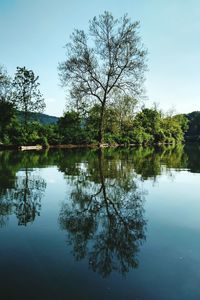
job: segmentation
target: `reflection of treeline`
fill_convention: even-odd
[[[148,149],[141,148],[135,151],[134,156],[133,154],[134,160],[134,168],[136,173],[141,175],[143,179],[153,178],[155,179],[157,175],[159,175],[165,170],[163,169],[168,169],[168,170],[172,168],[175,169],[186,168],[188,159],[183,149],[183,145],[179,145],[175,147],[160,147],[156,149],[152,148],[146,148]]]
[[[104,170],[105,178],[107,173],[114,178],[122,174],[126,178],[127,172],[133,172],[133,171],[137,174],[141,175],[143,179],[156,178],[156,176],[161,174],[164,169],[168,169],[173,168],[173,169],[188,168],[189,160],[193,158],[188,151],[187,155],[182,144],[177,146],[168,146],[156,147],[148,148],[150,147],[128,148],[108,148],[103,151],[105,160],[104,161]],[[71,169],[73,175],[80,175],[81,170],[80,167],[81,161],[81,157],[84,157],[83,161],[88,163],[89,172],[88,177],[93,176],[93,180],[95,180],[95,176],[97,176],[96,180],[98,181],[98,175],[96,172],[96,167],[95,163],[97,150],[83,151],[81,156],[78,151],[74,150],[72,152],[68,152],[67,156],[64,156],[59,167],[60,171],[65,171],[65,167],[69,175]],[[70,159],[74,162],[72,166],[70,163]]]
[[[161,174],[162,165],[168,168],[173,168],[177,169],[182,168],[188,168],[195,172],[195,166],[198,171],[198,159],[200,152],[200,148],[195,145],[178,145],[176,146],[142,147],[122,148],[105,148],[103,152],[106,159],[104,163],[105,165],[105,175],[107,171],[115,177],[116,172],[124,172],[124,176],[127,169],[135,170],[136,173],[145,175],[143,179]],[[75,148],[73,149],[63,149],[33,152],[9,151],[0,151],[0,184],[1,188],[6,185],[9,187],[13,187],[13,183],[15,179],[16,172],[25,167],[30,168],[57,166],[61,172],[65,172],[67,169],[69,175],[78,175],[80,171],[80,164],[84,162],[89,162],[90,172],[95,176],[95,161],[98,150],[93,149]]]
[[[188,168],[192,167],[192,171],[198,170],[198,160],[194,157],[198,158],[200,154],[200,148],[195,145],[191,146],[187,145],[179,145],[175,146],[150,147],[128,148],[107,148],[103,150],[105,161],[105,175],[107,171],[115,177],[116,172],[124,172],[124,177],[126,171],[129,169],[134,169],[136,173],[144,175],[144,179],[149,177],[153,177],[160,174],[162,166],[166,166],[168,168],[173,168],[177,169],[182,168]],[[97,150],[80,148],[82,149],[64,149],[34,152],[4,151],[0,152],[0,185],[2,190],[5,185],[8,187],[13,187],[13,183],[15,179],[16,172],[25,167],[29,168],[33,168],[51,166],[58,166],[59,170],[63,172],[67,170],[69,175],[78,175],[80,171],[80,163],[88,161],[90,168],[90,173],[95,176],[95,162]]]
[[[0,210],[1,222],[6,222],[7,217],[14,212],[20,200],[17,202],[16,197],[22,199],[23,195],[16,192],[20,190],[26,192],[26,182],[27,176],[29,185],[32,179],[36,185],[31,187],[31,191],[37,194],[37,190],[40,199],[42,194],[40,191],[44,190],[45,184],[43,178],[35,178],[34,174],[31,170],[35,168],[51,166],[57,166],[60,171],[64,173],[66,178],[77,180],[77,175],[81,183],[82,177],[86,183],[85,178],[90,182],[91,181],[96,185],[100,184],[100,177],[97,171],[99,167],[97,161],[97,150],[75,149],[61,150],[56,150],[36,152],[28,152],[6,151],[0,152]],[[105,180],[114,181],[116,186],[121,187],[121,185],[129,184],[129,175],[133,176],[140,175],[143,180],[150,178],[156,179],[156,176],[160,174],[165,170],[176,169],[188,169],[192,172],[200,172],[200,166],[199,160],[200,154],[200,147],[193,145],[179,146],[173,147],[173,146],[152,148],[144,147],[127,149],[125,148],[108,148],[103,150],[103,161],[102,168]],[[26,206],[21,205],[21,210],[24,206],[24,213],[27,209],[27,220],[34,219],[35,213],[34,205],[27,204]],[[32,209],[31,218],[28,208]],[[81,189],[77,185],[77,192]],[[87,169],[85,171],[85,165],[87,165]],[[37,209],[40,210],[39,204]],[[17,173],[21,170],[23,172]],[[41,186],[37,183],[40,182]]]

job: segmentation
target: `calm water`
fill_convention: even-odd
[[[90,300],[101,299],[174,300],[196,300],[200,298],[200,146],[180,146],[176,148],[154,149],[108,149],[101,152],[94,150],[72,150],[41,152],[0,152],[0,298],[4,300],[11,299],[35,299],[48,300],[55,299]]]

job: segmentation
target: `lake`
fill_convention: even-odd
[[[84,299],[169,300],[192,300],[200,299],[200,154],[200,145],[179,145],[178,147],[117,149],[91,150],[83,149],[53,150],[41,152],[28,152],[6,151],[0,152],[0,299],[49,299]]]

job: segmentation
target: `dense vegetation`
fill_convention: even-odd
[[[3,105],[6,109],[7,115],[7,122],[1,118],[0,125],[0,141],[4,144],[31,144],[29,145],[41,144],[45,146],[57,144],[98,144],[98,127],[97,127],[100,110],[98,106],[93,107],[87,114],[82,115],[74,111],[67,111],[55,124],[56,118],[46,118],[53,121],[49,124],[44,124],[45,115],[43,119],[41,113],[39,121],[36,115],[32,115],[26,129],[24,127],[23,119],[17,110],[9,103],[4,104],[0,103],[0,112]],[[110,145],[121,144],[156,144],[163,143],[172,144],[183,141],[185,132],[187,128],[187,119],[183,116],[166,116],[154,108],[144,108],[131,116],[128,116],[119,109],[112,107],[106,110],[104,128],[105,134],[104,141]]]

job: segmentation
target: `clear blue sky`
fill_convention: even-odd
[[[9,73],[13,75],[17,66],[25,66],[31,69],[40,76],[41,90],[45,97],[47,106],[46,113],[59,116],[64,112],[66,102],[64,90],[60,86],[57,69],[58,63],[66,58],[64,46],[74,28],[79,28],[87,30],[88,20],[106,10],[111,11],[116,18],[126,13],[134,20],[139,20],[141,24],[140,29],[140,34],[149,52],[148,59],[149,70],[146,76],[146,92],[148,99],[145,105],[149,106],[154,102],[159,103],[159,107],[166,111],[173,107],[179,112],[188,112],[200,109],[200,0],[75,0],[0,0],[0,63],[6,67]]]

